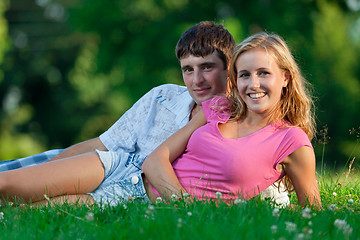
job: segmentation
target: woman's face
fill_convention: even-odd
[[[273,56],[269,54],[264,48],[259,47],[259,48],[252,49],[241,54],[237,59],[235,63],[237,71],[236,75],[237,77],[237,83],[239,94],[245,103],[247,107],[248,114],[254,113],[264,115],[264,118],[275,109],[281,97],[282,89],[287,86],[288,80],[288,74],[284,71],[280,69]]]

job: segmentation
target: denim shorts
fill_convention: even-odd
[[[145,158],[139,155],[130,153],[107,151],[100,151],[96,150],[103,164],[105,172],[104,180],[93,193],[89,193],[97,203],[113,206],[135,199],[137,199],[145,203],[150,202],[143,184],[141,166]]]

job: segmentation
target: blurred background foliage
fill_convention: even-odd
[[[313,84],[316,101],[319,135],[313,142],[318,159],[324,159],[328,167],[342,166],[351,158],[359,156],[360,106],[360,0],[256,0],[252,1],[238,0],[134,0],[130,1],[74,0],[0,0],[0,160],[22,157],[52,148],[63,148],[78,142],[98,136],[114,123],[134,102],[153,87],[165,83],[183,84],[181,74],[174,51],[178,38],[190,26],[200,21],[209,20],[224,24],[238,42],[249,35],[263,30],[278,33],[286,39],[293,51],[307,79]],[[325,145],[325,155],[321,152]]]

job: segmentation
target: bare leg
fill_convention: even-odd
[[[103,180],[104,176],[104,168],[97,153],[93,152],[72,157],[53,161],[38,165],[0,173],[0,199],[5,200],[21,200],[35,202],[45,199],[44,194],[45,194],[50,198],[63,195],[74,195],[88,193],[94,191],[100,184]]]
[[[49,200],[42,200],[31,204],[34,206],[47,206],[52,204],[61,205],[64,203],[73,204],[91,204],[95,203],[93,198],[89,195],[85,194],[80,194],[82,195],[65,195],[51,198],[49,202]]]

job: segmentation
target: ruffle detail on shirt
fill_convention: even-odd
[[[202,104],[204,113],[208,123],[213,121],[223,123],[227,122],[230,117],[230,104],[227,98],[223,96],[218,96],[203,102]]]

